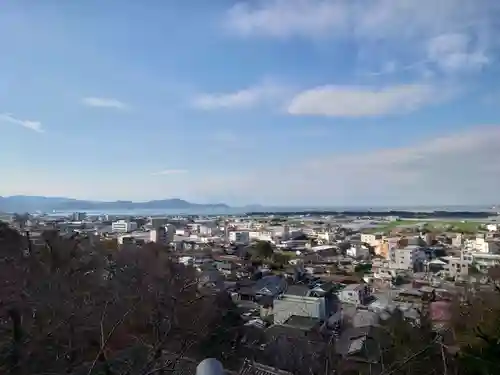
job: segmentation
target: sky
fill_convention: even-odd
[[[197,203],[222,202],[235,206],[249,204],[301,206],[494,204],[500,202],[500,1],[496,0],[193,0],[184,1],[82,0],[3,0],[0,17],[0,195],[46,195],[98,200],[182,198]]]

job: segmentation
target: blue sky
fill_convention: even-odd
[[[447,204],[492,203],[499,202],[500,165],[499,2],[495,0],[386,0],[142,1],[121,0],[97,1],[20,0],[3,2],[0,17],[0,176],[0,195],[27,194],[109,200],[120,199],[144,200],[177,197],[199,202],[223,201],[235,205],[254,203],[283,205]]]

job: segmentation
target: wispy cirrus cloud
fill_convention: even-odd
[[[436,64],[443,72],[455,72],[459,71],[479,69],[489,64],[491,59],[487,56],[487,51],[485,47],[473,42],[470,35],[462,33],[453,33],[449,34],[442,34],[433,38],[428,42],[427,49],[427,54],[429,62]]]
[[[13,114],[7,113],[1,113],[0,116],[0,121],[1,121],[5,122],[24,127],[24,128],[40,133],[44,132],[41,122],[37,121],[27,120],[23,120],[12,115]]]
[[[82,103],[86,106],[100,108],[107,108],[120,110],[124,110],[130,108],[127,104],[119,100],[114,98],[92,97],[86,97],[82,99]]]
[[[165,169],[167,170],[156,171],[158,172],[154,172],[151,174],[155,176],[166,175],[175,175],[184,174],[188,173],[188,170],[182,169]]]
[[[416,61],[425,61],[429,69],[436,68],[438,73],[458,72],[457,67],[484,66],[490,62],[490,56],[495,48],[494,37],[498,32],[497,20],[500,16],[500,3],[496,0],[440,0],[437,9],[435,0],[289,0],[257,0],[250,2],[239,1],[227,11],[224,24],[233,36],[283,39],[296,38],[309,39],[348,40],[355,43],[360,51],[367,49],[370,62],[383,66],[389,57],[393,61],[396,57],[400,66],[407,66]],[[381,43],[388,49],[390,57],[382,53]]]

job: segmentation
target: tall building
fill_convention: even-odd
[[[124,233],[131,232],[137,229],[137,223],[127,220],[119,220],[117,221],[112,223],[112,232]]]
[[[73,214],[72,212],[71,220],[74,221],[83,221],[86,217],[86,213],[84,212],[74,212]]]
[[[169,219],[166,217],[151,217],[150,220],[150,224],[153,228],[154,229],[165,226],[168,222]]]
[[[156,229],[151,230],[150,233],[150,241],[153,242],[161,244],[167,245],[173,242],[176,231],[175,227],[170,224],[165,225],[167,226],[163,226]]]
[[[228,237],[230,242],[238,244],[242,244],[246,245],[249,244],[250,240],[249,232],[247,231],[233,231],[229,232],[229,237]]]

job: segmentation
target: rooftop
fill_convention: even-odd
[[[245,360],[238,374],[241,375],[292,375],[291,373],[269,366],[264,365],[260,363],[251,361],[249,360]]]

